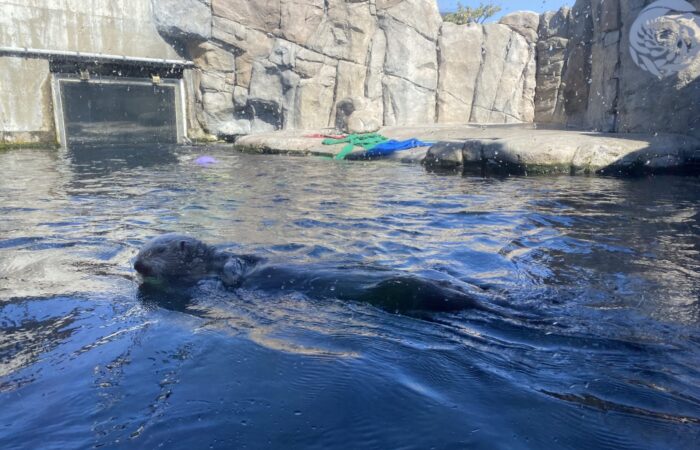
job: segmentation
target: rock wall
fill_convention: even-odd
[[[533,13],[513,16],[502,24],[459,26],[442,22],[435,0],[213,0],[187,0],[178,8],[170,7],[174,0],[154,0],[156,19],[160,32],[169,40],[179,42],[180,51],[199,67],[198,118],[206,132],[219,136],[231,136],[275,129],[310,129],[336,126],[338,105],[351,99],[362,106],[363,124],[396,125],[456,122],[532,122],[535,112],[536,39],[539,16]],[[200,21],[211,25],[198,30],[192,29],[188,11],[196,11]]]
[[[630,33],[637,17],[653,0],[577,0],[573,7],[540,15],[526,12],[511,14],[493,24],[460,26],[442,22],[435,0],[93,0],[88,9],[83,0],[0,0],[0,46],[25,47],[163,58],[185,57],[194,61],[198,69],[184,73],[193,137],[228,137],[278,129],[319,129],[340,125],[366,132],[379,126],[442,123],[502,123],[533,122],[605,131],[634,132],[674,132],[700,136],[700,19],[700,1],[664,0],[684,11],[671,11],[667,22],[685,32],[677,43],[662,32],[644,34],[661,60],[647,59],[647,65],[670,63],[680,54],[696,55],[693,62],[661,77],[655,68],[644,70],[630,52]],[[0,141],[45,141],[54,135],[51,107],[50,75],[47,61],[0,55]]]
[[[180,43],[181,51],[199,65],[197,104],[199,122],[209,134],[228,136],[284,128],[326,128],[338,124],[337,105],[362,104],[362,122],[389,125],[440,123],[501,123],[532,122],[604,131],[637,132],[675,132],[700,135],[700,60],[676,74],[661,79],[640,68],[631,57],[629,37],[632,24],[651,0],[577,0],[573,7],[540,15],[526,12],[508,15],[497,24],[459,26],[442,22],[435,0],[188,0],[154,0],[157,23],[163,36]],[[201,29],[193,29],[192,13],[196,15]],[[689,2],[700,8],[700,0]]]
[[[630,36],[631,28],[644,8],[654,2],[647,0],[578,0],[571,9],[565,8],[557,12],[543,14],[540,19],[539,33],[535,122],[553,123],[603,131],[656,133],[671,132],[700,136],[700,59],[696,57],[693,62],[678,72],[661,78],[641,68],[633,59],[630,49]],[[691,52],[696,52],[700,44],[700,15],[691,12],[687,17],[671,16],[672,21],[685,20],[694,28],[694,38],[687,41],[657,42],[664,37],[661,31],[647,37],[653,42],[646,45],[654,46],[670,44],[671,56],[688,46]],[[700,10],[700,0],[686,2],[666,2],[682,6],[686,3]],[[663,50],[659,52],[665,63],[670,62]]]

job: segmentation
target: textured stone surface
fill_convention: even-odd
[[[440,122],[449,123],[469,122],[496,123],[531,122],[534,118],[534,93],[536,70],[535,45],[509,26],[498,24],[459,26],[445,22],[439,41],[439,63],[438,117]]]
[[[641,0],[578,0],[566,18],[563,10],[557,13],[548,13],[541,16],[538,45],[538,66],[536,104],[536,121],[563,124],[601,131],[632,132],[663,132],[682,133],[700,136],[700,59],[696,57],[694,61],[679,72],[661,79],[637,66],[630,53],[630,28],[646,5],[652,2]],[[691,16],[691,26],[697,27],[700,37],[700,16]],[[688,2],[700,10],[700,0]]]
[[[211,28],[212,24],[211,7],[209,0],[152,0],[153,10],[153,15],[155,23],[161,33],[173,37],[178,37],[182,39],[197,40],[206,40],[211,38]],[[187,15],[182,15],[182,10],[187,11]]]
[[[323,17],[318,27],[309,37],[305,46],[311,49],[336,59],[350,61],[361,64],[365,63],[370,42],[377,27],[376,19],[372,13],[369,2],[363,1],[328,0],[324,2]],[[296,3],[295,8],[312,8],[316,6]],[[304,21],[299,27],[306,26]]]
[[[202,112],[203,128],[217,135],[224,129],[241,131],[274,128],[316,128],[333,127],[338,123],[356,130],[373,129],[382,124],[394,125],[469,121],[516,122],[533,120],[536,72],[535,45],[531,40],[539,22],[537,15],[529,13],[511,15],[503,20],[509,24],[462,27],[443,23],[434,0],[310,0],[302,2],[287,0],[266,1],[211,0],[211,42],[233,57],[226,64],[235,68],[232,74],[201,58],[195,60],[201,72]],[[337,120],[337,102],[347,98],[362,104],[367,117],[357,114]],[[178,20],[173,19],[172,27],[160,26],[162,32],[172,39],[182,34]],[[227,114],[231,123],[223,126]]]
[[[539,33],[537,45],[537,53],[538,59],[536,79],[535,114],[535,122],[542,123],[555,123],[564,124],[566,120],[564,107],[565,103],[563,88],[563,75],[568,56],[570,8],[563,8],[556,12],[548,12],[540,16]]]
[[[279,27],[281,20],[281,0],[211,0],[211,10],[214,16],[224,18],[238,23],[252,29],[272,33],[279,32]]]
[[[523,90],[528,76],[535,76],[534,70],[529,74],[530,62],[534,56],[534,50],[521,35],[513,31],[509,27],[498,24],[488,24],[483,26],[484,36],[482,47],[483,61],[477,78],[474,99],[472,106],[471,121],[485,123],[510,123],[523,121],[528,122],[534,119],[534,106],[532,98],[523,99]]]
[[[463,124],[447,125],[385,127],[378,130],[382,135],[399,140],[415,137],[427,142],[435,142],[432,146],[397,152],[390,158],[402,162],[423,162],[432,169],[448,169],[467,168],[513,174],[624,174],[682,172],[696,173],[700,159],[700,140],[687,136],[671,134],[650,135],[636,134],[622,136],[604,133],[554,130],[539,130],[530,125],[473,126]],[[344,145],[322,145],[322,139],[304,137],[310,130],[286,130],[243,137],[237,141],[237,148],[249,152],[334,156],[342,149]],[[361,150],[358,146],[349,159],[360,156]]]
[[[700,161],[700,140],[685,135],[629,135],[622,137],[618,135],[586,132],[489,127],[478,131],[467,132],[459,139],[452,139],[441,142],[431,148],[426,157],[426,163],[433,167],[447,168],[461,166],[473,166],[511,173],[589,173],[612,174],[647,173],[670,171],[697,170],[696,164]]]
[[[650,0],[577,0],[571,8],[539,15],[528,12],[511,13],[494,24],[461,26],[442,22],[434,0],[279,0],[93,0],[88,8],[78,1],[18,0],[0,2],[0,41],[2,45],[161,58],[191,58],[198,68],[185,76],[192,130],[201,130],[214,136],[225,137],[275,129],[334,128],[338,122],[338,102],[348,98],[362,105],[368,116],[341,117],[344,128],[368,129],[380,126],[436,123],[503,123],[536,122],[610,132],[668,132],[700,135],[700,58],[664,79],[638,67],[630,52],[630,33],[633,22]],[[42,85],[36,84],[29,95],[42,99],[29,114],[16,108],[3,123],[5,136],[10,126],[47,134],[48,126],[33,119],[51,110]],[[683,21],[700,35],[700,14],[670,18]],[[14,96],[7,94],[1,101],[7,104]],[[700,9],[700,0],[689,2]]]
[[[376,0],[376,4],[377,12],[380,17],[390,17],[395,20],[416,31],[431,41],[436,41],[438,37],[440,26],[442,21],[437,6],[437,2],[430,0]]]
[[[643,70],[634,63],[629,51],[629,33],[633,18],[637,16],[643,7],[643,1],[620,1],[622,22],[619,64],[620,69],[617,130],[624,132],[661,132],[666,131],[692,134],[700,137],[700,58],[695,58],[693,64],[676,74],[660,79]],[[689,2],[700,10],[700,1]]]
[[[435,42],[428,39],[414,29],[407,27],[402,23],[390,17],[380,18],[380,24],[386,35],[386,53],[384,65],[384,73],[404,79],[423,88],[435,91],[437,87],[438,76],[437,69],[437,54]]]
[[[540,21],[540,15],[534,12],[528,11],[521,11],[508,14],[500,19],[499,23],[507,26],[524,37],[529,43],[536,43],[538,39],[538,33]]]
[[[479,25],[460,26],[452,23],[445,23],[442,28],[439,44],[439,70],[440,74],[438,92],[438,118],[441,123],[465,123],[470,121],[477,80],[481,68],[482,58],[483,28]]]
[[[365,98],[361,97],[347,98],[343,99],[337,103],[335,127],[339,130],[346,133],[366,133],[375,132],[381,127],[381,117],[379,113],[372,102]]]

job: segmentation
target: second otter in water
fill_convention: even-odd
[[[167,234],[148,241],[137,255],[134,267],[144,278],[191,284],[207,278],[217,278],[226,286],[272,291],[277,290],[294,290],[316,298],[332,298],[370,303],[390,312],[417,314],[421,312],[448,312],[471,308],[485,309],[475,300],[475,296],[452,284],[443,281],[431,280],[389,270],[363,266],[339,267],[289,266],[271,265],[254,256],[234,254],[217,249],[189,236],[178,234]]]

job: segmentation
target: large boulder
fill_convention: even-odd
[[[566,70],[563,76],[563,87],[565,102],[565,109],[568,123],[575,126],[586,127],[586,114],[590,91],[590,82],[593,63],[591,56],[591,44],[593,40],[593,20],[591,10],[590,0],[579,1],[574,4],[569,17],[569,26],[570,38],[568,44]]]
[[[370,43],[377,27],[376,17],[372,13],[369,1],[326,0],[323,17],[318,25],[302,44],[306,47],[330,57],[340,60],[345,60],[361,64],[365,64]],[[300,23],[299,28],[304,30],[308,26],[305,14],[304,21]],[[295,7],[309,7],[294,3]],[[311,12],[314,21],[316,17],[315,12]]]
[[[211,38],[212,22],[211,6],[208,0],[152,0],[154,20],[159,32],[164,35],[181,40],[193,40],[204,41]]]
[[[460,139],[440,142],[430,148],[424,162],[429,166],[453,169],[458,166],[473,167],[507,173],[596,173],[603,174],[626,173],[648,173],[682,171],[696,164],[700,157],[700,141],[692,137],[672,134],[619,136],[614,134],[596,133],[565,130],[538,130],[509,127],[485,127],[480,129],[465,130]]]
[[[403,78],[387,74],[382,78],[383,92],[383,105],[384,117],[383,121],[385,125],[404,125],[434,123],[435,119],[436,91],[422,87]]]
[[[547,13],[542,16],[539,27],[536,108],[536,121],[563,124],[601,131],[640,132],[670,132],[700,135],[700,17],[697,13],[700,0],[668,2],[648,9],[650,1],[592,0],[578,0],[569,12]]]
[[[563,75],[568,56],[570,8],[563,8],[558,11],[544,13],[540,18],[537,46],[537,58],[535,108],[535,123],[549,123],[562,124],[566,123],[564,92]]]
[[[381,125],[381,118],[378,111],[373,107],[373,103],[368,99],[360,97],[346,98],[339,101],[336,106],[336,121],[335,123],[336,129],[346,133],[369,133],[378,131]]]
[[[383,31],[384,37],[382,42],[384,57],[381,80],[384,124],[393,125],[432,123],[436,122],[436,106],[438,77],[437,40],[439,36],[441,21],[436,2],[428,0],[376,0],[376,9],[379,28]]]
[[[201,42],[190,47],[189,51],[193,61],[197,67],[199,92],[198,96],[200,109],[198,116],[199,121],[205,131],[212,135],[222,137],[244,134],[250,131],[248,124],[244,121],[232,121],[234,116],[235,62],[234,56],[221,47],[210,42]]]
[[[512,13],[506,15],[499,20],[499,23],[507,26],[524,37],[529,43],[533,44],[537,42],[538,38],[538,33],[540,21],[540,15],[531,11],[521,11]]]
[[[700,16],[694,12],[685,13],[677,10],[660,11],[666,13],[652,24],[644,24],[640,31],[645,37],[645,46],[664,56],[663,65],[659,65],[661,76],[653,73],[641,61],[645,55],[633,48],[630,37],[635,21],[642,13],[644,6],[643,2],[637,1],[623,2],[620,9],[622,23],[619,62],[619,88],[617,130],[625,132],[674,132],[692,134],[700,137],[700,56],[692,53],[700,47]],[[678,70],[672,70],[669,63],[674,62],[670,56],[679,55],[681,50],[689,51],[689,56],[683,60],[689,64],[678,66]],[[700,11],[700,1],[693,1],[684,5]],[[686,27],[695,37],[683,39],[682,29]],[[638,61],[633,56],[634,52],[638,55]],[[662,37],[668,36],[673,38],[668,40]],[[676,2],[682,7],[684,2]]]
[[[245,27],[266,33],[279,33],[279,28],[281,21],[281,6],[282,0],[211,0],[211,8],[214,16],[235,22]]]
[[[213,24],[212,35],[214,39],[227,45],[230,49],[236,60],[236,85],[248,88],[252,74],[253,63],[257,60],[267,58],[272,50],[274,42],[267,34],[258,30],[244,26],[239,23],[223,18],[217,17],[213,17]]]
[[[482,26],[475,24],[463,26],[445,22],[443,26],[438,45],[439,53],[438,119],[441,123],[465,123],[470,121],[477,80],[481,67],[483,57],[482,50],[483,37],[484,35]]]
[[[471,116],[471,121],[485,123],[500,123],[529,122],[534,119],[534,106],[533,101],[534,91],[524,96],[526,84],[535,86],[530,77],[534,80],[535,72],[531,63],[534,59],[534,50],[523,37],[506,26],[498,24],[488,24],[483,26],[484,34],[482,49],[483,59],[479,74],[477,78]]]
[[[380,26],[384,30],[386,38],[386,53],[383,71],[387,74],[402,78],[419,86],[433,91],[437,89],[438,73],[436,43],[428,39],[417,31],[394,19],[390,16],[380,17]]]

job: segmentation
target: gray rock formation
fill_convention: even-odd
[[[536,70],[535,61],[535,44],[528,32],[533,30],[519,24],[527,23],[533,17],[528,13],[519,13],[503,18],[517,25],[494,24],[461,26],[450,23],[443,24],[439,41],[439,62],[438,121],[445,123],[464,123],[468,122],[495,123],[531,122],[534,118],[534,94]]]
[[[428,150],[425,161],[428,166],[439,168],[469,167],[508,173],[521,173],[536,174],[541,173],[630,174],[674,172],[686,171],[700,161],[700,141],[693,137],[672,134],[652,136],[646,135],[628,135],[622,138],[618,135],[575,131],[549,130],[536,130],[501,126],[496,128],[486,127],[480,130],[464,129],[460,137],[439,142]]]
[[[557,12],[547,12],[540,17],[537,46],[538,61],[536,79],[535,114],[535,123],[558,123],[562,124],[566,122],[563,76],[568,58],[568,47],[570,34],[569,29],[570,8],[563,8]]]
[[[353,98],[347,98],[339,101],[336,106],[336,119],[335,128],[346,133],[369,133],[378,131],[381,125],[381,119],[373,103],[367,99],[362,97],[357,97]]]
[[[212,21],[210,0],[152,0],[154,19],[159,32],[169,37],[184,40],[207,40],[211,38]]]
[[[498,24],[488,24],[483,26],[482,61],[477,78],[471,116],[471,121],[479,123],[500,123],[531,122],[534,118],[534,79],[535,75],[534,58],[534,45],[530,45],[523,36],[506,26]]]
[[[541,16],[539,31],[535,121],[574,126],[593,130],[623,132],[668,132],[689,134],[700,136],[700,60],[696,57],[693,62],[679,71],[660,78],[645,70],[634,61],[630,49],[630,36],[631,28],[644,8],[653,2],[640,0],[578,0],[571,10],[563,9],[556,13],[547,13]],[[687,24],[696,28],[695,37],[690,43],[691,48],[700,48],[700,16],[693,14],[684,17],[669,10],[671,27],[666,33],[660,31],[647,37],[647,46],[656,46],[658,54],[662,54],[658,47],[667,44],[672,48],[666,50],[672,55],[683,49],[680,39],[664,44],[662,36],[673,31],[674,23],[685,20]],[[688,2],[700,11],[700,0]]]
[[[198,71],[197,118],[206,132],[219,137],[276,129],[307,129],[330,128],[340,124],[347,129],[373,129],[380,125],[394,125],[478,121],[501,122],[528,122],[534,119],[535,41],[538,18],[532,13],[515,14],[504,18],[505,25],[459,27],[442,23],[435,0],[316,0],[300,3],[289,0],[189,0],[175,8],[172,0],[154,0],[154,12],[160,32],[172,41],[183,42]],[[363,106],[350,116],[338,118],[339,102],[349,98]],[[198,30],[190,19],[194,15],[200,25]]]
[[[320,129],[341,126],[346,129],[372,129],[379,125],[401,125],[435,123],[503,123],[536,122],[604,131],[689,133],[700,136],[700,60],[662,79],[643,69],[631,55],[629,33],[637,17],[650,0],[577,0],[572,8],[544,14],[523,12],[506,15],[496,24],[458,26],[442,22],[434,0],[202,0],[153,0],[153,10],[160,33],[173,42],[180,42],[197,67],[196,117],[205,131],[218,137],[281,129]],[[696,26],[700,37],[700,17],[680,15],[668,19]],[[347,115],[348,98],[352,105],[363,105]],[[700,0],[690,2],[700,8]]]
[[[522,11],[509,14],[500,19],[499,23],[507,26],[522,36],[531,44],[537,43],[540,21],[540,15],[534,12],[528,11]]]
[[[600,174],[611,175],[669,173],[696,173],[700,158],[700,140],[689,136],[670,134],[649,135],[631,134],[624,135],[566,130],[537,130],[532,124],[498,125],[457,125],[438,125],[383,127],[378,132],[391,139],[403,140],[414,137],[433,144],[387,155],[387,159],[404,162],[422,162],[431,169],[468,170],[505,174]],[[238,150],[252,153],[335,156],[344,149],[344,145],[323,145],[321,139],[305,137],[303,130],[286,130],[267,133],[258,133],[242,137],[235,143]],[[362,159],[365,150],[358,146],[348,159]]]
[[[617,131],[626,132],[671,132],[686,133],[700,136],[700,58],[695,57],[691,65],[676,73],[661,79],[643,70],[633,61],[629,48],[629,38],[631,25],[644,6],[640,1],[618,1],[620,2],[621,38],[618,64],[619,68],[618,107]],[[692,14],[696,34],[693,44],[696,48],[700,46],[700,16]],[[696,0],[689,2],[700,12],[700,1]],[[677,48],[675,39],[671,44]]]

